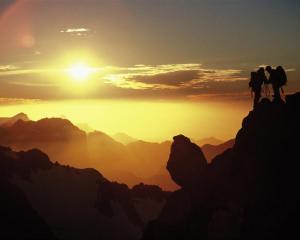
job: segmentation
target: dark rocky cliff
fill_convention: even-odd
[[[289,239],[299,235],[300,220],[299,219],[300,209],[298,188],[300,181],[298,172],[300,163],[299,150],[300,124],[300,92],[286,97],[286,102],[281,101],[273,102],[265,99],[243,120],[242,127],[237,134],[235,144],[232,149],[227,150],[222,154],[213,159],[211,164],[186,173],[185,177],[186,183],[191,178],[198,180],[192,184],[182,185],[181,189],[171,194],[159,217],[148,225],[144,233],[143,240],[166,239]],[[173,162],[174,156],[177,156],[177,164],[169,169],[171,176],[182,170],[183,164],[191,164],[184,169],[192,168],[196,158],[200,161],[202,157],[201,151],[194,153],[193,143],[186,141],[180,148],[174,147],[177,143],[175,138],[170,156],[169,162]],[[189,153],[181,154],[188,149]]]

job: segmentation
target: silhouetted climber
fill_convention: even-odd
[[[287,76],[285,71],[282,66],[278,66],[276,69],[276,76],[278,80],[278,84],[280,89],[281,89],[282,94],[284,94],[283,86],[286,85],[287,81]]]
[[[277,100],[281,98],[280,93],[280,88],[283,86],[281,82],[284,81],[280,78],[282,78],[282,72],[283,68],[281,66],[282,70],[278,69],[278,66],[276,70],[271,67],[272,66],[268,66],[267,65],[266,70],[269,74],[269,81],[272,85],[273,90],[274,94],[273,96],[275,101],[277,98]]]
[[[254,91],[254,102],[253,107],[255,108],[257,105],[261,97],[261,87],[264,81],[264,80],[261,75],[261,73],[257,72],[251,72],[251,76],[249,84],[249,86],[251,89],[251,96]]]
[[[257,72],[258,76],[259,79],[261,79],[259,80],[263,82],[264,86],[264,92],[266,97],[269,97],[270,95],[270,90],[268,84],[269,86],[269,82],[265,74],[265,71],[263,67],[260,67]]]

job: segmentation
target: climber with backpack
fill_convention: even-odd
[[[285,71],[282,66],[278,66],[276,69],[276,73],[278,81],[278,84],[282,94],[284,94],[283,85],[284,87],[287,83],[287,76]]]
[[[249,85],[249,86],[251,89],[251,96],[254,92],[254,100],[253,107],[255,108],[257,105],[261,97],[261,87],[263,83],[264,80],[263,79],[260,75],[259,72],[251,72],[250,80]]]
[[[258,75],[259,82],[262,82],[264,86],[263,90],[265,94],[266,97],[269,97],[270,95],[270,90],[268,84],[269,86],[269,82],[265,74],[265,71],[263,67],[260,67],[257,72],[257,77]]]
[[[278,75],[275,69],[274,70],[271,66],[268,66],[267,65],[266,70],[269,74],[269,78],[268,80],[271,85],[272,83],[273,93],[274,100],[276,99],[280,99],[280,93],[279,88],[280,90],[279,84]]]
[[[268,66],[267,65],[266,70],[269,74],[269,81],[272,85],[273,90],[274,94],[274,100],[279,100],[281,99],[280,90],[280,88],[283,94],[283,86],[286,85],[287,81],[287,77],[285,71],[282,66],[279,66],[275,69],[274,69],[270,66]]]

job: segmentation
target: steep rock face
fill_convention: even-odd
[[[174,136],[174,141],[171,147],[171,151],[169,159],[167,164],[167,168],[173,180],[179,185],[183,187],[189,187],[194,185],[198,180],[199,174],[201,174],[201,170],[207,166],[206,160],[201,150],[197,145],[193,143],[186,137],[182,135]]]
[[[171,195],[158,218],[150,223],[144,232],[143,239],[252,239],[287,239],[299,235],[299,227],[300,221],[298,217],[300,213],[298,186],[300,182],[298,171],[300,164],[299,160],[300,114],[300,92],[286,97],[286,103],[281,101],[274,102],[264,99],[243,121],[241,130],[237,133],[235,146],[214,158],[210,164],[199,172],[199,178],[196,184],[185,186]],[[186,159],[181,160],[185,163],[190,161]]]

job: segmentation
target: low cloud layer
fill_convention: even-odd
[[[37,99],[32,99],[16,98],[0,98],[0,106],[5,105],[13,105],[24,104],[36,102],[40,101]]]
[[[217,85],[225,85],[226,82],[231,82],[243,81],[247,79],[244,75],[242,70],[232,69],[213,69],[205,68],[200,64],[171,64],[167,65],[162,65],[152,66],[138,65],[134,67],[125,69],[117,69],[122,72],[106,75],[106,83],[113,85],[120,88],[139,89],[150,89],[154,90],[167,89],[181,90],[204,89],[208,89]],[[123,72],[127,70],[124,74]]]

